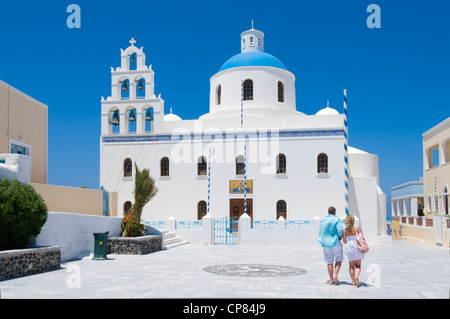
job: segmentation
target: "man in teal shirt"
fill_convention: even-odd
[[[323,248],[324,257],[327,267],[330,279],[330,284],[339,284],[338,275],[342,263],[343,257],[343,249],[340,240],[343,235],[344,224],[339,218],[335,216],[336,212],[335,208],[331,206],[328,210],[328,216],[321,220],[320,226],[319,241]],[[335,264],[333,270],[333,263]],[[334,276],[332,275],[334,270]]]

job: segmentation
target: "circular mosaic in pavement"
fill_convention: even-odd
[[[227,264],[225,265],[217,265],[205,267],[203,270],[207,272],[216,274],[232,276],[249,277],[272,277],[291,276],[295,276],[305,274],[306,270],[298,268],[288,266],[276,265],[254,264]]]

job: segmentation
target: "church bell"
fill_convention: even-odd
[[[119,125],[120,123],[119,115],[117,111],[115,111],[112,118],[111,123],[113,125]]]
[[[148,109],[146,113],[145,121],[153,121],[153,118],[150,111]]]
[[[124,81],[123,83],[122,90],[124,91],[128,91],[127,82]]]
[[[144,89],[142,81],[139,81],[138,91],[139,90],[143,90]]]
[[[131,110],[129,114],[129,118],[128,120],[132,122],[135,122],[136,121],[135,114],[134,110]]]

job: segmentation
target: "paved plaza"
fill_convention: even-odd
[[[48,272],[0,282],[1,299],[53,299],[143,298],[327,298],[434,299],[449,298],[450,288],[450,278],[448,271],[450,256],[448,248],[403,241],[395,241],[391,243],[370,243],[371,249],[364,259],[360,278],[361,286],[357,288],[352,286],[348,271],[348,263],[344,261],[339,277],[341,285],[328,285],[328,277],[322,254],[322,247],[276,246],[255,246],[233,245],[235,246],[189,244],[146,255],[108,255],[109,260],[94,260],[87,258],[62,264],[60,269]]]

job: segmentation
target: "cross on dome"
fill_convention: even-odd
[[[135,38],[130,38],[132,39],[128,42],[132,45],[130,46],[135,46],[133,45],[137,42],[133,39]]]

